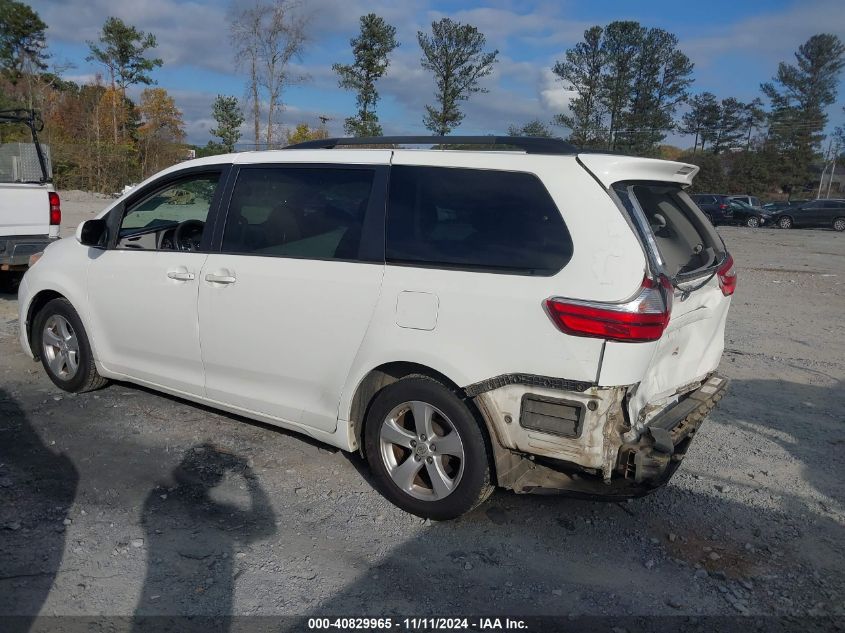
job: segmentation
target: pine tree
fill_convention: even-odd
[[[354,60],[352,65],[333,64],[332,68],[339,76],[339,87],[356,91],[358,111],[356,116],[347,118],[344,126],[347,134],[354,136],[380,136],[382,132],[375,109],[379,96],[375,84],[387,71],[389,64],[389,55],[399,45],[395,37],[396,29],[374,13],[360,17],[360,33],[358,37],[350,39]]]
[[[485,52],[486,38],[476,27],[444,18],[432,24],[431,36],[418,31],[418,41],[423,53],[421,61],[422,67],[435,75],[437,106],[426,105],[426,112],[423,121],[426,128],[439,135],[446,135],[461,123],[464,117],[458,102],[467,100],[471,94],[488,92],[478,82],[491,73],[499,51]]]
[[[827,122],[826,108],[835,102],[839,75],[845,63],[845,47],[835,34],[817,34],[809,38],[795,53],[796,64],[780,63],[772,82],[762,83],[761,88],[771,105],[768,133],[769,140],[782,155],[781,185],[790,190],[804,186],[811,178],[810,167],[822,140],[822,132]]]
[[[565,52],[565,61],[558,61],[552,69],[555,75],[564,82],[565,89],[576,93],[569,106],[569,113],[556,114],[555,123],[571,130],[568,140],[582,147],[601,147],[606,141],[601,128],[605,112],[600,97],[602,82],[601,76],[605,61],[605,52],[601,45],[603,30],[601,26],[595,26],[584,31],[584,40]]]
[[[209,141],[208,147],[229,154],[235,150],[235,146],[241,137],[240,128],[244,121],[244,115],[241,109],[237,97],[217,95],[212,105],[212,115],[218,126],[209,130],[212,135],[220,138],[220,142]]]
[[[719,123],[720,109],[719,103],[715,95],[709,92],[704,92],[689,99],[689,110],[682,115],[681,133],[694,135],[693,155],[697,152],[699,141],[703,152],[707,141],[713,139]]]

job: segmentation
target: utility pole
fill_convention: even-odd
[[[821,191],[825,174],[829,165],[828,164],[828,160],[831,154],[833,138],[830,138],[828,148],[825,154],[825,164],[821,173],[820,177],[820,181],[816,199],[820,199],[821,195]],[[826,197],[829,197],[830,185],[831,180],[832,182],[832,171],[830,175]],[[835,170],[835,161],[833,161],[832,164]]]
[[[829,199],[830,197],[830,192],[831,188],[832,180],[835,174],[836,164],[835,157],[832,161],[832,166],[830,174],[828,178],[828,185],[826,194],[826,198]]]

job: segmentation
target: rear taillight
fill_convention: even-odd
[[[737,274],[732,256],[729,253],[726,258],[719,268],[717,272],[718,279],[721,290],[724,296],[729,296],[734,293],[737,285]]]
[[[50,226],[56,226],[61,224],[61,212],[60,199],[58,194],[54,192],[49,192]]]
[[[546,301],[546,309],[556,326],[565,333],[572,335],[628,342],[645,342],[658,340],[662,335],[669,322],[674,292],[670,281],[662,275],[659,282],[646,277],[637,295],[631,300],[622,304],[605,303],[557,298],[551,298]]]
[[[728,207],[728,205],[723,203],[719,205],[719,209],[722,210],[726,210]]]

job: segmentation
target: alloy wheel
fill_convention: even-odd
[[[48,318],[43,328],[42,339],[43,354],[52,373],[61,380],[72,380],[79,369],[80,351],[79,342],[71,324],[63,315],[55,314]]]
[[[393,483],[405,493],[415,498],[428,501],[438,501],[452,493],[458,485],[463,474],[465,457],[463,443],[453,423],[442,411],[430,404],[420,401],[409,401],[396,406],[382,422],[379,434],[379,446],[382,461]]]

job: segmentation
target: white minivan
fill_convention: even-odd
[[[725,322],[737,275],[722,240],[684,191],[699,168],[683,163],[580,151],[560,140],[504,137],[381,137],[314,141],[283,150],[216,156],[182,163],[150,178],[77,230],[76,238],[52,243],[26,275],[19,290],[21,344],[61,389],[78,392],[102,387],[108,379],[127,381],[303,433],[341,449],[363,452],[384,495],[406,511],[436,519],[454,518],[481,503],[497,485],[520,493],[557,491],[616,499],[644,494],[665,483],[677,468],[703,418],[723,395],[728,382],[715,372],[722,354]],[[409,144],[435,145],[436,149],[408,149]]]

